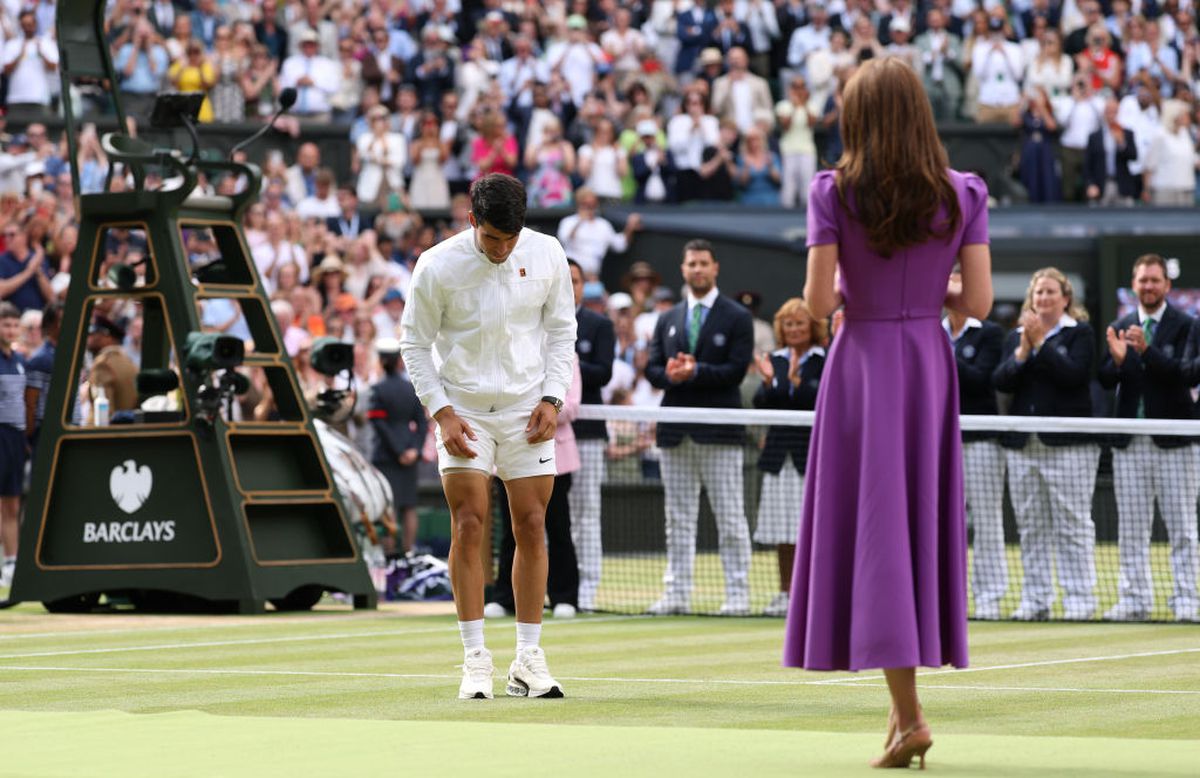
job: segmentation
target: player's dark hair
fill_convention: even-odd
[[[0,301],[0,319],[20,318],[21,313],[15,304],[7,301]]]
[[[567,261],[569,268],[573,267],[579,270],[582,275],[583,272],[581,265],[575,260],[569,257],[568,256]]]
[[[710,241],[703,239],[693,239],[684,244],[683,251],[684,256],[690,251],[701,251],[708,252],[715,262],[717,258],[713,245]]]
[[[516,178],[504,174],[494,173],[485,176],[474,182],[470,188],[471,208],[477,225],[488,224],[503,233],[512,235],[518,233],[524,227],[526,215],[526,191],[524,185]]]

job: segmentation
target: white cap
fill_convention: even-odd
[[[644,119],[637,122],[636,127],[637,136],[645,136],[650,135],[657,136],[659,129],[657,123],[651,119]]]
[[[374,344],[376,352],[380,355],[392,355],[399,354],[401,349],[399,340],[393,337],[381,337],[376,340]]]
[[[911,32],[911,26],[907,18],[903,16],[894,16],[889,23],[889,30],[892,31]]]
[[[616,311],[627,308],[632,308],[634,303],[632,298],[628,293],[622,292],[617,292],[609,296],[607,303],[609,311]]]

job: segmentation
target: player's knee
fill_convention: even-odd
[[[453,516],[452,529],[453,541],[457,544],[476,548],[482,541],[483,535],[483,517],[479,514],[471,512],[462,512]]]
[[[545,522],[542,514],[534,512],[523,514],[516,514],[513,518],[513,533],[518,545],[527,548],[539,547],[544,545]]]

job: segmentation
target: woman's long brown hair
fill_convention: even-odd
[[[854,194],[854,209],[846,208],[865,228],[871,248],[882,256],[890,256],[901,249],[922,243],[933,237],[947,239],[956,232],[962,216],[957,196],[948,174],[948,158],[936,132],[932,112],[921,82],[910,66],[897,57],[866,60],[845,87],[841,122],[844,152],[837,164],[839,197],[844,208],[850,193]],[[945,205],[945,218],[938,224],[933,223],[941,207]]]

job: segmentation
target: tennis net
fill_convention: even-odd
[[[1200,470],[1200,421],[963,416],[964,489],[967,502],[970,614],[979,619],[1168,621],[1196,619]],[[572,534],[580,565],[580,607],[621,613],[780,614],[802,500],[802,478],[788,451],[806,451],[812,412],[605,406],[582,406],[580,418],[605,420],[609,439],[581,442],[582,469],[574,475],[571,498]],[[710,446],[687,443],[669,451],[653,446],[655,426],[662,423],[684,423],[734,431],[736,446]],[[588,483],[599,486],[599,504],[589,511]]]

